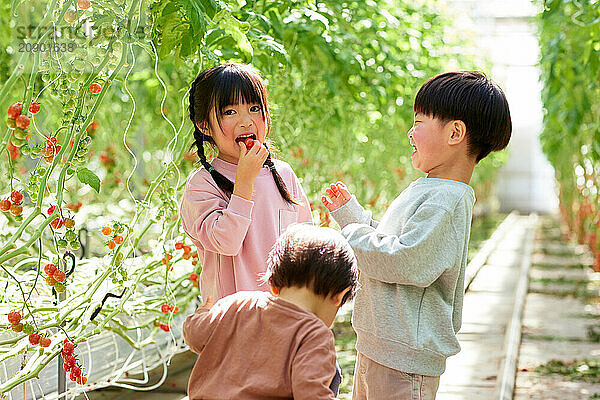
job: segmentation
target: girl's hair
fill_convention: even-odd
[[[203,134],[197,125],[199,124],[210,125],[209,115],[214,109],[217,122],[221,128],[222,112],[228,106],[240,103],[250,104],[255,103],[261,106],[262,115],[266,122],[268,135],[271,124],[267,91],[260,75],[249,65],[231,63],[216,66],[201,72],[192,83],[189,96],[189,108],[190,118],[194,126],[194,144],[201,163],[209,172],[218,186],[225,192],[232,193],[234,185],[231,181],[212,167],[208,162],[204,153],[204,142],[208,142],[211,146],[216,147],[215,143],[211,136]],[[289,203],[298,204],[289,192],[282,178],[276,169],[270,152],[264,164],[271,172],[281,196]],[[265,140],[264,146],[268,149],[268,145]]]
[[[307,224],[292,224],[279,238],[274,245],[268,256],[268,268],[262,279],[277,288],[296,287],[306,287],[314,293],[323,297],[333,296],[349,288],[342,300],[342,305],[354,296],[358,286],[358,272],[356,259],[352,249],[344,237],[332,228],[318,227]]]

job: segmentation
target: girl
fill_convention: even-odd
[[[214,301],[241,290],[256,290],[269,291],[269,287],[260,280],[266,269],[267,255],[278,237],[293,223],[312,223],[312,216],[308,200],[295,174],[286,162],[271,159],[266,139],[271,128],[267,93],[263,80],[256,71],[249,66],[240,64],[224,64],[201,72],[192,84],[189,97],[189,113],[194,126],[194,141],[202,166],[187,179],[180,210],[183,228],[198,248],[199,259],[203,267],[200,279],[200,288],[204,299],[212,297]],[[217,149],[218,155],[210,164],[206,158],[203,145],[206,141]]]

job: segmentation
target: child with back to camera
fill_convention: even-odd
[[[267,272],[264,278],[270,286],[272,294],[257,291],[241,292],[225,297],[212,306],[211,298],[184,322],[183,329],[184,338],[191,350],[199,355],[189,379],[188,394],[190,399],[242,399],[247,400],[282,399],[309,400],[334,399],[333,382],[336,369],[334,339],[330,329],[339,308],[355,294],[358,272],[353,251],[341,234],[330,228],[317,227],[305,224],[294,224],[278,239],[269,255]]]
[[[445,73],[432,78],[421,87],[415,98],[413,126],[407,134],[414,151],[411,156],[413,166],[428,175],[411,183],[392,203],[379,222],[373,221],[370,212],[365,211],[341,182],[331,185],[322,200],[342,229],[341,233],[347,238],[357,257],[361,286],[355,301],[352,323],[357,335],[357,358],[354,378],[353,399],[435,399],[440,375],[444,372],[447,358],[459,352],[460,346],[456,336],[461,326],[465,271],[473,205],[475,200],[473,189],[468,185],[476,164],[491,152],[502,150],[508,145],[512,128],[508,103],[502,90],[478,72],[465,71]]]
[[[197,247],[202,269],[199,287],[204,298],[212,297],[218,299],[241,290],[269,290],[268,285],[260,282],[260,275],[265,272],[267,254],[277,238],[292,223],[312,223],[312,216],[308,200],[295,174],[287,163],[271,158],[267,138],[271,126],[267,91],[261,76],[251,66],[240,64],[224,64],[201,72],[191,86],[189,97],[189,113],[194,126],[194,141],[202,166],[188,178],[180,208],[182,227]],[[209,164],[204,153],[204,142],[217,148],[218,156]]]

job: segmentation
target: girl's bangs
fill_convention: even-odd
[[[228,106],[241,103],[251,104],[253,103],[260,104],[264,115],[265,115],[267,106],[265,97],[264,88],[258,78],[252,76],[245,71],[235,70],[230,69],[223,72],[218,78],[215,84],[216,102],[215,100],[216,111],[219,116],[222,115],[223,110]]]

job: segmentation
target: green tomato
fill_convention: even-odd
[[[76,72],[74,71],[73,73],[69,74],[68,78],[70,83],[74,83],[78,81],[82,76],[80,72]]]
[[[13,136],[11,139],[12,144],[16,147],[20,147],[26,143],[28,141],[25,139],[20,139],[17,137]]]
[[[70,242],[74,241],[77,239],[77,235],[75,231],[73,230],[68,230],[65,234],[65,239]]]
[[[59,282],[57,282],[54,287],[55,289],[58,293],[62,293],[65,292],[66,288],[66,287],[63,283]]]
[[[66,248],[68,244],[67,240],[63,239],[59,239],[57,242],[57,244],[58,248],[62,250],[66,249]]]
[[[20,128],[15,128],[13,132],[13,134],[15,138],[23,140],[27,138],[28,134],[28,132]]]
[[[36,146],[31,148],[31,154],[32,158],[36,158],[40,156],[41,154],[41,149],[38,147]]]
[[[23,333],[29,335],[35,332],[35,330],[33,326],[31,324],[27,323],[23,325]]]
[[[69,242],[69,246],[71,250],[78,250],[81,246],[79,242],[79,241],[74,240],[74,241]]]

